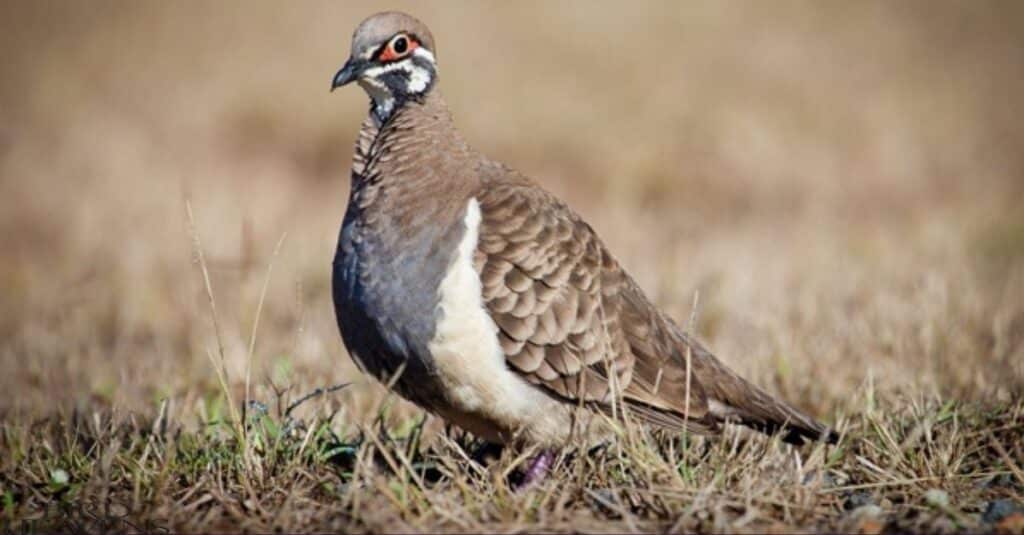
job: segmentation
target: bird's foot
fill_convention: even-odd
[[[555,459],[554,453],[550,450],[543,450],[531,459],[518,482],[513,485],[513,489],[518,492],[526,489],[545,480],[549,473]]]
[[[504,447],[502,445],[495,443],[485,442],[473,450],[470,457],[473,461],[482,466],[487,466],[489,465],[501,457]]]

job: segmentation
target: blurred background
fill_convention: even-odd
[[[523,171],[569,201],[595,228],[656,302],[684,323],[699,291],[696,331],[726,363],[816,414],[832,414],[865,388],[1002,403],[1022,393],[1024,378],[1024,3],[1018,2],[579,2],[552,3],[457,2],[388,4],[425,20],[437,37],[442,92],[465,135],[478,149]],[[348,55],[351,32],[380,2],[18,2],[0,6],[0,285],[0,413],[43,414],[85,404],[151,411],[164,397],[188,407],[219,391],[208,353],[218,349],[194,242],[198,236],[208,263],[232,387],[240,388],[267,267],[273,265],[256,335],[253,369],[256,396],[268,396],[272,385],[303,390],[340,381],[357,381],[341,400],[353,412],[382,394],[349,363],[336,330],[329,292],[330,264],[347,197],[352,144],[368,101],[357,87],[329,94],[330,79]]]

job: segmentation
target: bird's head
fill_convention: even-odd
[[[350,57],[333,78],[332,90],[355,81],[366,91],[373,101],[373,112],[381,122],[386,121],[391,114],[409,100],[420,98],[431,90],[437,78],[433,36],[424,24],[410,15],[398,12],[383,12],[371,16],[359,24],[353,35]]]

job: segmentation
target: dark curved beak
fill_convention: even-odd
[[[341,70],[338,71],[332,80],[331,91],[348,84],[358,79],[367,66],[367,61],[349,58]]]

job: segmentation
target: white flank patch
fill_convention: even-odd
[[[453,262],[441,283],[440,289],[439,318],[433,339],[428,346],[446,389],[448,400],[455,412],[508,429],[529,428],[526,433],[546,435],[569,430],[555,428],[566,424],[555,415],[562,413],[551,405],[560,405],[507,367],[504,354],[497,339],[498,329],[488,313],[482,299],[482,284],[473,264],[473,256],[477,245],[481,213],[478,201],[474,198],[469,201],[464,220],[466,228]]]

